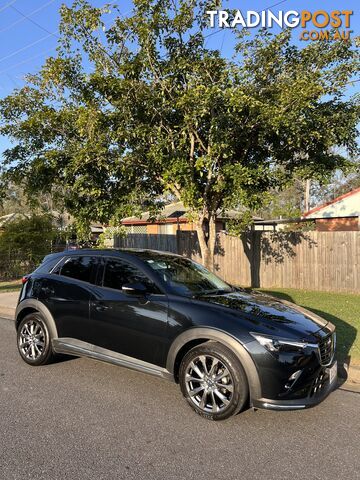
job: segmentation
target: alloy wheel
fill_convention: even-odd
[[[19,337],[19,348],[24,357],[29,360],[32,361],[38,360],[43,354],[46,346],[46,333],[41,323],[36,320],[32,319],[29,320],[22,326]]]
[[[205,412],[212,413],[219,413],[225,410],[231,402],[234,390],[234,384],[232,376],[225,364],[221,360],[214,356],[208,355],[201,355],[194,358],[189,364],[186,370],[185,377],[185,383],[188,395],[192,402],[199,408]]]

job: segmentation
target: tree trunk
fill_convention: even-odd
[[[216,220],[214,216],[209,216],[209,218],[202,216],[196,224],[196,229],[198,236],[202,260],[204,266],[212,272],[214,268],[214,258],[216,239]]]

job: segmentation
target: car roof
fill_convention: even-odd
[[[65,256],[91,255],[100,256],[112,256],[127,257],[129,256],[142,259],[149,259],[161,256],[184,258],[180,255],[170,252],[161,251],[150,249],[127,248],[123,249],[97,249],[86,248],[82,249],[73,249],[47,255],[45,258],[59,258]]]

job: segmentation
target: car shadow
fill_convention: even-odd
[[[327,312],[304,305],[299,305],[316,314],[335,325],[336,329],[338,370],[339,379],[341,384],[345,382],[347,378],[347,373],[344,364],[349,365],[351,357],[350,354],[350,350],[356,338],[357,333],[357,329],[340,318]],[[263,293],[297,304],[296,303],[293,298],[289,295],[282,292],[267,290],[262,290]]]
[[[79,359],[80,357],[64,354],[56,354],[55,358],[54,359],[51,363],[52,364],[58,364],[73,360]]]

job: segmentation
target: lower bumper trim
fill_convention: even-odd
[[[294,400],[275,400],[267,398],[260,398],[252,400],[252,405],[254,408],[258,408],[276,410],[299,410],[312,407],[318,404],[324,400],[336,387],[337,383],[337,376],[335,375],[332,382],[328,382],[319,393],[313,396]]]
[[[262,404],[262,408],[268,409],[279,410],[289,410],[302,409],[306,408],[306,405],[285,405],[273,404],[265,402],[263,403]]]

